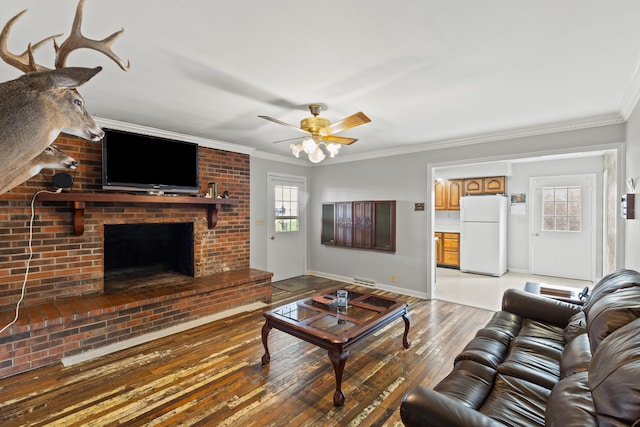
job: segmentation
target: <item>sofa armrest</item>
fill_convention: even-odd
[[[407,426],[460,427],[476,426],[477,427],[491,427],[504,426],[501,423],[473,409],[468,407],[445,395],[423,386],[419,386],[410,391],[403,399],[400,410],[402,421]]]
[[[563,328],[567,325],[570,317],[582,310],[582,306],[541,296],[516,289],[509,289],[503,294],[502,308],[503,310],[523,317],[548,323]]]

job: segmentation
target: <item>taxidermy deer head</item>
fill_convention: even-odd
[[[28,163],[41,153],[63,132],[96,142],[103,138],[104,133],[87,112],[84,107],[84,101],[75,88],[86,82],[101,70],[100,68],[65,67],[67,56],[76,49],[85,48],[93,49],[105,54],[127,72],[130,63],[125,64],[111,49],[111,44],[123,33],[123,28],[102,40],[88,39],[81,34],[82,12],[85,0],[79,0],[70,36],[59,46],[54,39],[60,35],[49,37],[28,47],[24,53],[17,55],[9,52],[7,46],[8,35],[14,23],[26,10],[21,12],[8,21],[0,33],[0,58],[10,65],[26,73],[17,79],[0,83],[0,188],[5,188],[5,177],[3,171],[16,171],[22,167],[29,167]],[[52,38],[56,54],[54,70],[35,64],[34,51]]]
[[[3,174],[3,182],[0,188],[0,195],[8,191],[39,173],[44,169],[67,169],[74,170],[78,167],[79,162],[64,153],[53,144],[51,144],[40,154],[16,170]]]

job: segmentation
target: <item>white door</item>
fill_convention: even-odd
[[[530,226],[530,266],[532,274],[544,275],[583,280],[595,280],[596,266],[596,237],[595,216],[596,192],[594,174],[544,177],[531,178],[530,185],[531,203]]]
[[[299,177],[275,174],[268,174],[268,186],[267,241],[267,270],[274,273],[273,282],[304,275],[306,270],[306,241],[305,222],[306,181],[305,177]]]

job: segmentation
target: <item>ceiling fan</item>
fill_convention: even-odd
[[[296,144],[290,144],[291,152],[298,158],[300,151],[305,151],[308,155],[310,161],[317,163],[323,160],[325,156],[320,147],[321,145],[325,146],[331,157],[335,157],[341,145],[349,145],[357,141],[357,139],[348,137],[336,136],[335,133],[367,123],[371,121],[364,113],[359,112],[349,116],[336,123],[331,124],[329,120],[319,116],[320,112],[325,107],[320,104],[310,104],[309,107],[312,117],[308,117],[301,120],[300,127],[286,123],[277,119],[268,116],[260,115],[258,117],[295,129],[306,134],[305,136],[273,142],[276,143],[304,139],[302,143]]]

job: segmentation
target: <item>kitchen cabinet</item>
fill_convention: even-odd
[[[443,254],[444,256],[443,249],[443,233],[439,232],[437,232],[433,234],[435,234],[436,252],[436,264],[438,265],[442,265],[443,263]]]
[[[464,180],[464,195],[499,194],[506,193],[506,182],[504,176],[496,176],[494,177],[468,178]]]
[[[484,190],[485,194],[502,194],[506,192],[505,177],[503,176],[498,176],[494,177],[484,177]]]
[[[436,242],[436,263],[438,266],[459,267],[460,253],[460,237],[459,233],[441,232],[435,232]]]
[[[460,210],[460,197],[462,196],[463,188],[463,179],[453,179],[451,180],[436,180],[434,186],[435,198],[434,210]]]

